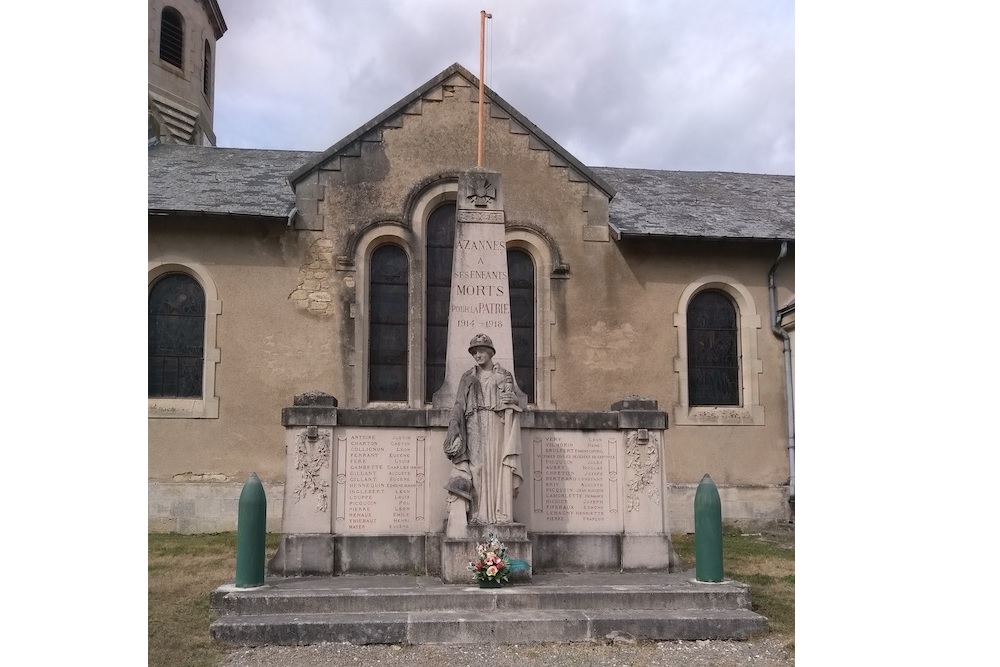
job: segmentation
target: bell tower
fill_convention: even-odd
[[[213,125],[214,112],[216,44],[227,28],[217,0],[149,0],[148,93],[148,142],[153,143],[173,143],[215,146],[216,140]]]

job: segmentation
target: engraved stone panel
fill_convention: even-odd
[[[476,210],[460,209],[457,214],[457,218],[458,222],[475,222],[499,224],[504,224],[504,211]]]
[[[334,526],[335,532],[345,534],[393,534],[422,533],[427,531],[426,490],[426,438],[423,432],[404,429],[374,429],[353,428],[341,430],[338,439],[337,514]]]
[[[332,477],[333,467],[331,433],[329,429],[313,426],[302,429],[287,429],[286,434],[286,477],[282,518],[282,533],[326,533],[330,531],[332,507]]]
[[[534,433],[531,444],[533,464],[532,479],[533,503],[531,525],[533,531],[593,533],[619,532],[623,529],[621,506],[620,463],[620,435],[616,432],[547,431]]]

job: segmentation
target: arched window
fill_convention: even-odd
[[[203,82],[203,89],[204,95],[210,99],[211,95],[212,58],[211,47],[207,39],[204,43],[204,59]]]
[[[731,406],[740,405],[740,388],[737,314],[733,301],[723,292],[716,290],[705,290],[694,296],[688,305],[687,318],[687,347],[689,406]]]
[[[369,300],[369,401],[407,401],[408,353],[408,299],[409,269],[407,256],[403,249],[394,245],[382,245],[374,251],[371,258]]]
[[[456,221],[456,204],[450,201],[435,209],[428,218],[426,236],[426,283],[427,287],[426,302],[425,379],[424,401],[432,402],[434,392],[440,388],[445,378],[448,330],[448,322]]]
[[[512,248],[507,251],[507,256],[515,378],[521,390],[525,392],[529,403],[535,403],[535,287],[534,264],[530,254],[520,249]]]
[[[171,7],[165,7],[161,14],[160,39],[160,50],[159,55],[160,59],[179,68],[183,67],[183,53],[184,43],[183,20],[181,14],[175,9]]]
[[[148,303],[149,307],[148,338],[149,347],[148,384],[150,397],[182,398],[203,397],[203,380],[206,302],[203,289],[195,279],[185,274],[173,273],[165,275],[150,288]]]

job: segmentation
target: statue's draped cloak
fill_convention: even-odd
[[[515,384],[512,373],[495,363],[491,374],[474,367],[462,375],[444,446],[446,455],[453,461],[453,471],[446,487],[450,492],[469,501],[469,522],[479,524],[509,523],[513,521],[513,500],[522,480],[520,469],[521,442],[520,437],[520,405],[502,403],[501,392],[515,393]]]

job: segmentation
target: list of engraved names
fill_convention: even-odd
[[[424,463],[425,436],[401,430],[359,430],[346,433],[341,439],[340,458],[342,475],[338,475],[338,489],[339,495],[336,531],[351,534],[373,534],[423,532],[426,528],[424,505],[426,496]]]
[[[618,478],[618,438],[616,434],[571,432],[540,435],[533,439],[534,461],[534,525],[540,524],[550,530],[571,530],[577,532],[600,532],[619,530],[622,524]]]

